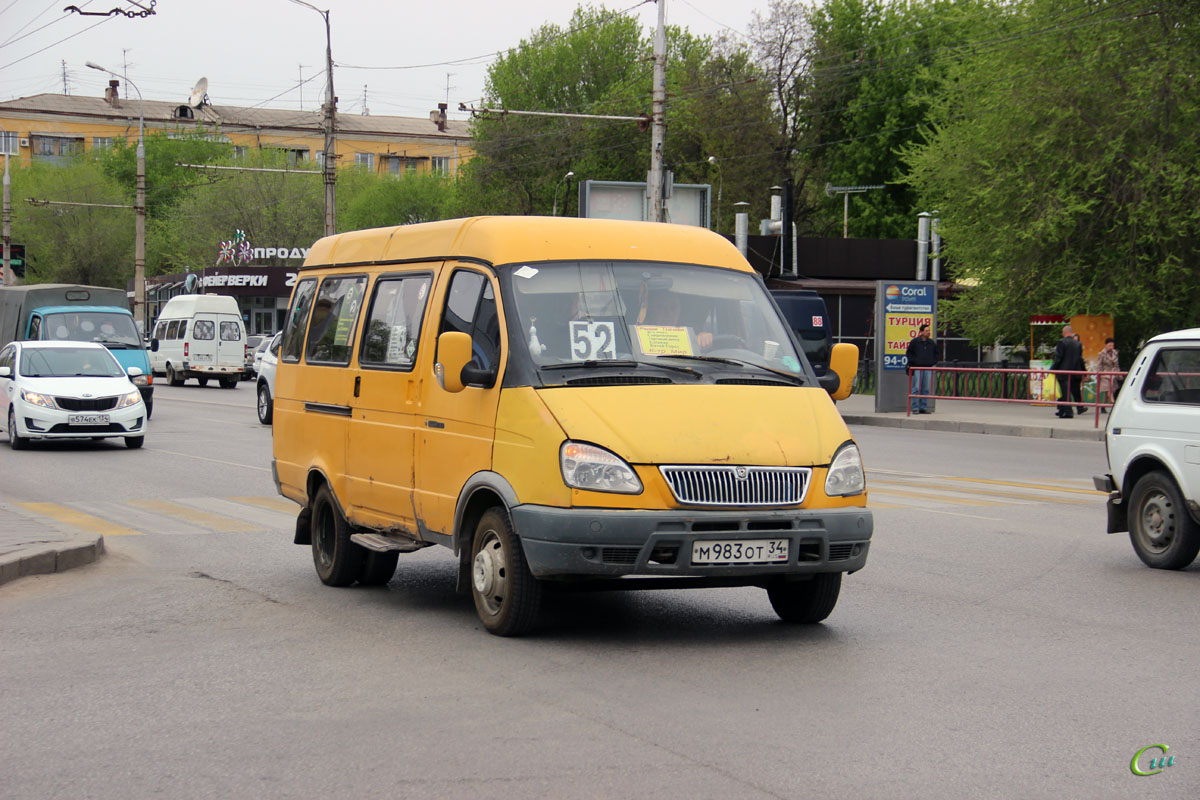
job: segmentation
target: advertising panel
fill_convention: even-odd
[[[882,366],[884,370],[904,371],[907,367],[907,348],[912,339],[917,336],[920,326],[926,324],[934,328],[935,287],[928,283],[897,283],[886,283],[882,295],[884,344],[882,355]]]

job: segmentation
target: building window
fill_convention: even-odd
[[[248,153],[249,148],[245,146],[241,146],[235,145],[233,148],[233,157],[236,159],[245,159]]]
[[[14,132],[0,132],[0,154],[13,155],[18,155],[18,135]]]
[[[47,136],[35,136],[33,146],[33,153],[35,160],[54,162],[64,162],[77,153],[83,150],[83,137]]]
[[[447,176],[450,174],[450,157],[435,157],[431,158],[431,172],[438,175]]]
[[[370,170],[374,170],[374,165],[375,153],[355,153],[355,165],[358,167]]]
[[[112,149],[114,142],[113,137],[93,137],[92,142],[92,146],[93,150],[107,150]]]

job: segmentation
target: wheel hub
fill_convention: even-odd
[[[477,593],[489,597],[496,582],[496,570],[495,561],[490,551],[485,549],[476,554],[473,565],[473,584]]]
[[[1143,507],[1142,526],[1152,546],[1156,548],[1165,547],[1170,541],[1172,532],[1169,520],[1170,513],[1166,506],[1168,502],[1166,497],[1160,495],[1148,499]]]

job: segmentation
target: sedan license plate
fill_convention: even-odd
[[[105,414],[96,414],[88,415],[78,414],[68,416],[68,424],[73,425],[105,425],[110,423],[109,415]]]
[[[716,540],[694,541],[692,549],[692,564],[741,564],[786,563],[788,559],[789,539],[757,539],[755,540]]]

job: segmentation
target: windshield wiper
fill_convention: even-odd
[[[628,368],[636,368],[642,366],[649,366],[687,374],[697,378],[703,377],[699,372],[691,368],[682,366],[645,362],[629,359],[589,359],[584,361],[574,362],[563,362],[555,364],[542,365],[542,369],[570,369],[603,367]]]
[[[697,360],[712,363],[720,363],[757,368],[799,384],[806,384],[804,377],[772,368],[752,362],[724,357],[697,355],[670,354],[657,356],[657,358],[688,359]]]
[[[97,338],[92,341],[98,343],[99,343],[110,349],[114,348],[114,347],[122,349],[128,349],[135,346],[124,341],[116,340],[109,340]]]

